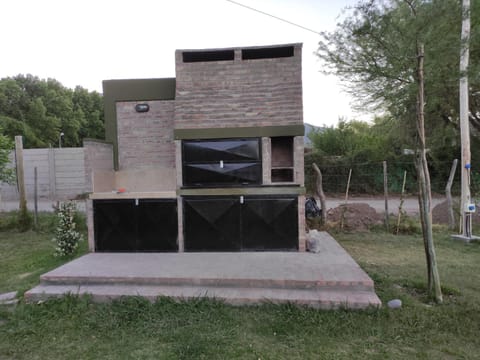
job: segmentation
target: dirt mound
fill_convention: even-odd
[[[438,224],[448,224],[449,220],[448,219],[448,209],[447,200],[435,206],[432,210],[432,219],[433,223]],[[453,200],[453,209],[455,217],[455,220],[458,224],[459,218],[460,206],[458,200]],[[473,216],[473,223],[480,224],[480,214],[477,208],[477,212]]]
[[[337,224],[339,227],[341,223],[342,213],[344,218],[343,225],[343,229],[350,231],[367,231],[374,225],[381,225],[383,222],[383,216],[377,213],[375,209],[366,203],[357,203],[353,204],[341,205],[335,208],[328,210],[327,217],[328,222]]]

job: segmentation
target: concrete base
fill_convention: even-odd
[[[25,294],[25,300],[33,302],[70,293],[75,294],[91,294],[94,301],[105,301],[123,296],[142,296],[152,300],[160,296],[166,296],[178,299],[189,299],[201,297],[213,298],[237,305],[246,304],[258,304],[263,302],[284,303],[293,303],[327,309],[342,307],[359,309],[382,305],[374,290],[374,283],[370,278],[332,237],[322,232],[321,250],[318,254],[290,252],[210,253],[95,253],[86,255],[41,276],[41,284]]]
[[[478,236],[473,235],[470,237],[469,237],[462,235],[452,235],[452,238],[455,240],[460,240],[466,243],[469,243],[475,241],[480,241],[480,237]]]

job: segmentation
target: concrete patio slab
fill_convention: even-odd
[[[381,303],[374,291],[374,283],[342,247],[328,233],[322,233],[321,249],[320,253],[278,252],[206,253],[90,253],[41,276],[41,284],[24,295],[28,301],[35,301],[68,293],[80,294],[89,293],[97,302],[122,296],[140,295],[153,300],[159,296],[167,296],[179,299],[188,299],[206,296],[211,297],[234,304],[255,304],[267,301],[280,303],[289,302],[323,308],[335,308],[341,306],[353,308],[364,308],[370,306],[379,306]]]

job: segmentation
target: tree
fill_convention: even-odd
[[[18,75],[11,78],[0,79],[0,125],[4,130],[4,134],[12,139],[17,135],[23,135],[25,147],[43,147],[57,144],[60,132],[65,133],[63,144],[67,146],[80,146],[83,138],[87,137],[100,139],[104,139],[103,99],[100,94],[78,87],[73,90],[66,88],[59,82],[53,79],[42,80],[32,75]]]
[[[437,109],[441,103],[435,95],[442,88],[430,80],[448,81],[457,76],[459,72],[435,71],[436,66],[446,70],[442,61],[445,56],[451,61],[451,48],[458,48],[460,42],[451,36],[452,28],[445,32],[445,23],[459,27],[452,20],[458,9],[458,4],[451,0],[422,1],[418,0],[388,1],[384,2],[372,0],[355,5],[353,13],[331,34],[324,34],[317,53],[329,70],[350,85],[352,93],[363,105],[386,111],[411,131],[408,137],[416,149],[415,164],[416,165],[423,237],[427,264],[428,290],[437,303],[442,301],[442,297],[433,240],[431,204],[431,185],[426,154],[427,146],[426,118],[433,125],[437,119],[430,116],[443,113]],[[427,109],[425,105],[425,93],[433,104]],[[438,78],[439,73],[448,74],[448,78]],[[435,125],[427,128],[435,129]]]
[[[9,167],[10,162],[9,155],[13,147],[13,143],[7,136],[3,135],[1,128],[0,131],[0,182],[5,183],[11,184],[15,182],[15,174],[14,169]]]

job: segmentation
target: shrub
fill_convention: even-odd
[[[83,236],[76,229],[76,224],[75,220],[76,216],[76,205],[72,202],[64,202],[59,205],[57,214],[58,222],[55,232],[54,240],[56,244],[55,251],[55,256],[68,256],[72,254],[77,250],[79,242],[83,240]]]

